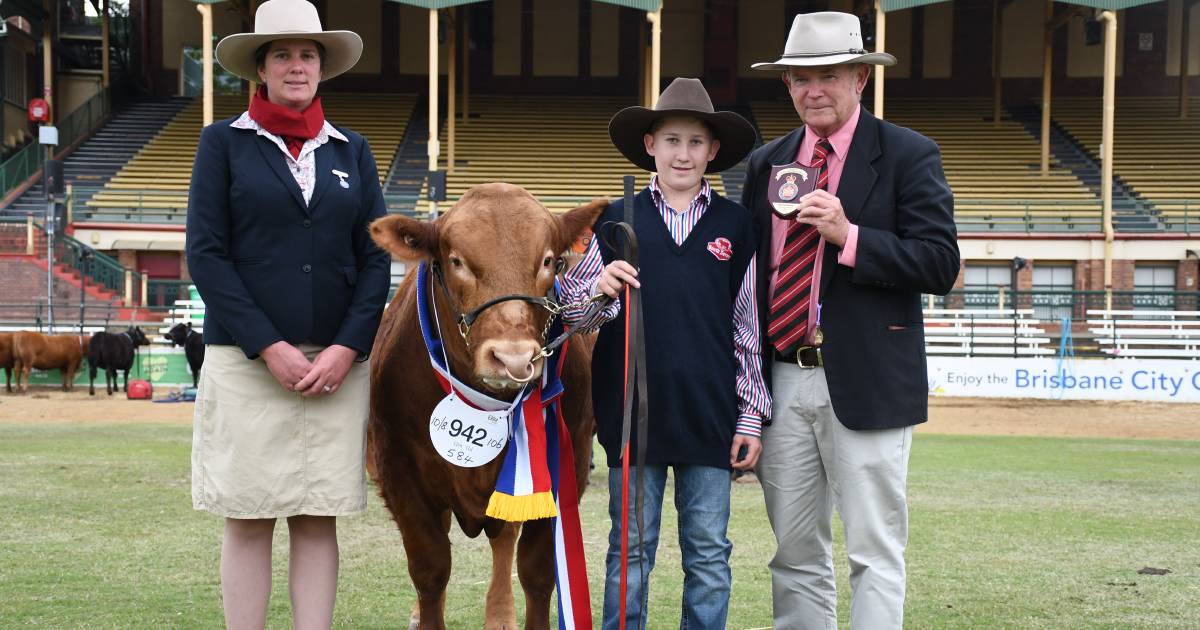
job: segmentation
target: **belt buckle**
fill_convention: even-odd
[[[817,367],[823,367],[823,359],[820,347],[818,346],[806,346],[800,346],[796,351],[796,361],[798,366],[802,369],[814,369]],[[816,358],[816,365],[806,365],[801,356],[804,350],[815,350]]]

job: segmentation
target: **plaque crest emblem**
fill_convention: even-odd
[[[796,162],[789,164],[772,166],[768,186],[768,198],[774,213],[782,218],[791,218],[798,210],[799,204],[796,200],[815,189],[819,173],[818,168],[806,166]]]

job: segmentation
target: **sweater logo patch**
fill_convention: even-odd
[[[707,250],[715,256],[718,260],[727,261],[732,257],[732,248],[731,243],[727,238],[719,237],[707,244]]]

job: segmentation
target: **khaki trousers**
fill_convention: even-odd
[[[803,369],[796,365],[776,362],[773,367],[773,422],[762,434],[763,450],[757,471],[763,487],[768,515],[779,546],[769,566],[772,575],[774,625],[777,630],[837,629],[837,599],[832,558],[832,509],[836,507],[844,525],[850,569],[851,601],[850,625],[853,630],[902,629],[905,582],[904,552],[908,537],[906,483],[912,428],[859,431],[847,430],[833,414],[824,368]],[[863,384],[864,395],[869,395],[870,384]]]

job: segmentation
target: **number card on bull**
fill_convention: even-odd
[[[438,404],[431,415],[430,424],[430,436],[435,449],[444,459],[458,466],[470,468],[481,466],[491,461],[501,453],[508,440],[508,424],[512,410],[488,411],[472,407],[452,392]]]
[[[789,218],[799,210],[799,199],[816,188],[819,172],[818,168],[805,166],[797,162],[789,164],[772,166],[769,180],[768,193],[768,198],[775,214],[783,218]]]

